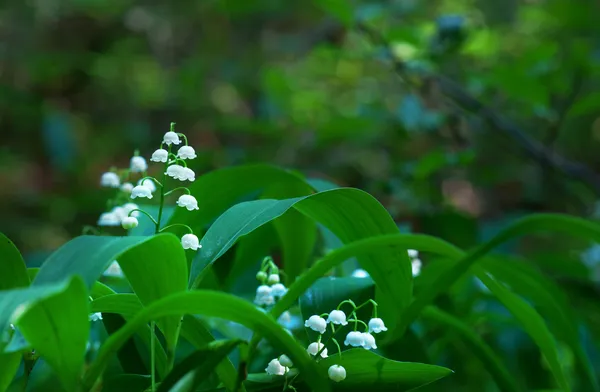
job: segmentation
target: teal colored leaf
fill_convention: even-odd
[[[189,314],[200,314],[204,316],[222,318],[239,323],[253,330],[260,330],[276,347],[289,356],[301,372],[313,375],[307,382],[313,390],[319,392],[324,392],[330,390],[324,373],[320,371],[303,348],[272,318],[248,302],[225,293],[206,291],[194,291],[174,294],[148,305],[117,332],[110,336],[100,349],[96,359],[90,366],[84,376],[84,385],[88,387],[94,384],[106,366],[108,361],[120,346],[138,329],[153,319],[170,315]]]
[[[87,289],[80,277],[72,277],[63,291],[52,296],[47,297],[25,307],[24,312],[17,320],[16,324],[25,338],[48,363],[55,371],[67,391],[78,390],[79,378],[83,368],[85,352],[90,330],[90,324],[88,318],[89,310]]]
[[[84,236],[78,237],[68,242],[51,255],[43,264],[33,282],[33,286],[58,282],[69,276],[80,275],[89,289],[112,261],[117,260],[136,295],[144,305],[173,293],[185,291],[187,286],[187,263],[184,251],[178,238],[171,234],[160,234],[150,237],[130,237]],[[169,350],[175,344],[180,317],[173,317],[157,321],[158,325],[164,333]]]
[[[338,384],[341,390],[361,390],[366,391],[387,390],[393,387],[393,391],[408,391],[432,383],[453,373],[450,369],[438,366],[416,363],[393,361],[380,356],[368,350],[360,349],[352,349],[343,352],[341,356],[332,354],[327,358],[319,362],[319,366],[326,371],[331,365],[342,365],[346,370],[347,378]]]
[[[342,242],[349,243],[371,236],[398,232],[398,228],[385,209],[380,203],[366,192],[350,188],[340,188],[329,191],[317,193],[309,196],[283,200],[259,200],[237,204],[221,215],[209,229],[201,242],[204,251],[194,260],[190,277],[191,288],[197,287],[202,278],[202,271],[215,261],[234,245],[238,238],[275,219],[282,215],[292,207],[309,217],[329,228]],[[398,314],[410,301],[412,292],[412,273],[406,250],[388,247],[372,252],[362,252],[360,259],[361,266],[370,274],[377,286],[376,299],[381,306],[381,311],[390,321],[390,325],[395,325],[394,320]]]
[[[0,232],[0,258],[2,261],[2,272],[0,275],[0,290],[6,290],[14,288],[29,286],[30,282],[25,263],[19,251],[10,239]]]

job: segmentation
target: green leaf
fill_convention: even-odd
[[[535,342],[538,346],[545,357],[559,386],[566,391],[570,391],[571,389],[559,359],[557,346],[553,336],[548,329],[544,320],[530,305],[521,298],[508,290],[485,272],[477,274],[478,278],[483,282],[499,301],[503,303],[504,305],[519,322],[524,329]]]
[[[88,369],[84,377],[84,385],[91,386],[101,374],[112,354],[139,328],[155,318],[183,314],[199,314],[209,317],[218,317],[239,323],[253,330],[259,330],[280,349],[289,356],[302,373],[313,375],[308,382],[314,391],[329,391],[324,373],[319,370],[304,349],[271,317],[247,302],[228,294],[209,291],[194,291],[173,294],[147,306],[133,318],[120,330],[109,338],[100,349],[96,359]]]
[[[489,346],[478,335],[473,332],[473,328],[465,324],[459,319],[434,307],[426,307],[421,314],[422,317],[452,330],[460,336],[473,354],[477,356],[485,366],[494,379],[500,390],[506,392],[523,391],[511,374],[502,361]]]
[[[237,204],[222,214],[209,229],[201,242],[204,251],[194,261],[190,278],[191,288],[197,287],[202,278],[202,270],[223,255],[240,237],[277,218],[293,207],[304,214],[327,227],[345,244],[371,236],[381,234],[397,233],[398,229],[386,210],[379,202],[367,193],[354,188],[340,188],[303,197],[283,200],[259,200]],[[412,273],[406,249],[396,249],[385,248],[369,253],[362,253],[360,262],[362,267],[371,275],[377,286],[376,300],[381,304],[381,313],[391,320],[391,325],[396,324],[392,321],[410,301],[412,290]]]
[[[315,0],[316,5],[323,9],[326,12],[337,19],[341,22],[347,27],[351,27],[353,23],[354,15],[354,10],[352,5],[349,0]]]
[[[157,392],[169,392],[173,386],[188,373],[193,372],[193,376],[191,382],[187,385],[185,390],[190,391],[195,391],[199,384],[213,372],[218,364],[227,357],[228,354],[236,348],[240,344],[245,342],[241,340],[227,340],[223,341],[215,341],[210,343],[205,347],[196,351],[179,362],[161,383]]]
[[[45,298],[27,307],[16,323],[26,340],[42,355],[57,374],[66,390],[72,391],[77,390],[80,375],[83,368],[85,351],[90,329],[90,324],[88,318],[89,311],[87,290],[81,278],[73,277],[64,290],[56,295]]]
[[[368,350],[360,349],[352,349],[343,352],[341,356],[332,354],[327,358],[319,362],[319,366],[326,370],[333,365],[342,365],[346,370],[347,378],[338,384],[341,390],[366,390],[373,391],[393,387],[393,391],[408,391],[434,382],[451,374],[452,370],[438,366],[417,363],[393,361],[380,356]]]
[[[14,353],[0,353],[0,391],[6,391],[11,383],[18,369],[21,362],[22,355],[19,351]]]
[[[0,232],[0,257],[2,260],[2,274],[0,274],[0,290],[6,290],[14,288],[29,286],[30,282],[25,263],[19,251],[10,239]]]
[[[69,276],[78,275],[82,277],[87,286],[90,288],[112,261],[117,260],[136,295],[145,306],[172,293],[185,291],[187,286],[187,264],[184,251],[178,238],[171,234],[166,233],[148,237],[130,237],[84,236],[78,237],[68,242],[51,255],[43,264],[31,285],[39,285],[57,282]],[[175,345],[180,317],[173,316],[156,322],[164,333],[168,349],[172,349]]]
[[[132,374],[122,374],[103,380],[102,387],[102,391],[119,392],[133,392],[144,391],[151,386],[151,377],[146,375]]]

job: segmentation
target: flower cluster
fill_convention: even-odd
[[[419,275],[421,271],[422,266],[422,262],[419,258],[419,253],[417,250],[409,249],[408,251],[408,255],[411,261],[412,272],[412,276],[415,277]],[[357,269],[352,272],[351,276],[358,278],[366,278],[370,276],[366,270],[362,269]]]
[[[271,257],[265,257],[262,263],[261,270],[257,273],[256,278],[261,283],[256,290],[256,295],[254,301],[255,304],[261,306],[270,306],[274,305],[276,301],[287,293],[287,288],[280,282],[279,269],[275,264]]]
[[[118,198],[123,194],[132,199],[144,198],[152,199],[155,192],[160,188],[161,212],[163,207],[164,197],[175,191],[183,190],[184,194],[180,196],[176,202],[177,206],[193,211],[199,209],[198,202],[186,187],[178,187],[167,192],[165,188],[167,177],[183,182],[188,181],[192,183],[195,179],[195,172],[187,166],[186,160],[197,158],[196,152],[193,147],[189,146],[185,135],[174,131],[175,123],[171,123],[171,129],[164,136],[159,149],[153,152],[150,161],[164,163],[164,174],[162,183],[152,177],[147,175],[148,165],[145,159],[136,152],[135,156],[131,158],[129,168],[118,173],[114,170],[103,174],[100,181],[102,186],[119,189],[121,193]],[[156,232],[160,232],[174,225],[161,229],[160,221],[162,213],[159,213],[158,221],[148,213],[138,208],[137,204],[127,203],[102,214],[98,222],[98,226],[121,226],[125,229],[133,229],[139,225],[138,218],[140,213],[147,215],[156,226]],[[181,243],[184,249],[199,250],[201,246],[198,238],[188,226],[182,225],[191,232],[181,237]],[[143,178],[139,180],[136,186],[129,182],[122,182],[132,173],[143,173]],[[178,150],[176,154],[172,151],[173,146],[179,146],[182,142],[182,138],[184,143]]]

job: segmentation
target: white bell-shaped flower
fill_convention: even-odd
[[[107,227],[115,226],[119,226],[121,222],[121,218],[111,212],[107,212],[101,214],[97,222],[98,227],[99,226],[109,226]]]
[[[270,274],[268,277],[267,283],[271,285],[273,285],[280,282],[280,279],[279,274]]]
[[[120,190],[123,192],[130,194],[134,187],[132,183],[128,182],[121,184]]]
[[[282,284],[281,283],[277,283],[271,286],[272,291],[271,291],[273,296],[276,297],[280,297],[284,296],[287,292],[287,288]]]
[[[344,342],[345,345],[348,345],[356,347],[362,347],[364,343],[364,338],[361,332],[356,331],[352,331],[348,333]]]
[[[131,198],[134,199],[139,197],[141,198],[145,198],[152,199],[153,197],[152,192],[149,188],[144,185],[138,185],[132,189]]]
[[[310,355],[315,356],[319,351],[323,350],[320,355],[323,358],[327,358],[327,348],[323,349],[324,344],[319,342],[314,342],[308,345],[307,351]]]
[[[277,320],[279,324],[285,327],[290,326],[290,325],[292,322],[292,317],[290,312],[288,311],[284,311],[278,318]]]
[[[367,332],[363,332],[362,335],[364,341],[362,347],[368,350],[373,349],[377,349],[376,342],[374,336]]]
[[[127,218],[127,214],[126,209],[120,206],[115,206],[111,211],[112,214],[118,219],[119,219],[119,224],[126,216]]]
[[[293,363],[289,357],[287,355],[283,354],[278,358],[280,364],[288,368],[293,367]]]
[[[107,172],[103,174],[102,174],[100,182],[101,186],[114,188],[118,188],[120,185],[120,181],[119,177],[116,173],[112,172]]]
[[[130,163],[130,170],[133,172],[144,172],[148,169],[148,165],[144,157],[139,156],[135,156],[131,158]]]
[[[339,365],[333,365],[329,367],[328,371],[328,375],[330,379],[336,382],[338,382],[343,381],[346,377],[346,372],[345,368]]]
[[[150,192],[154,193],[156,190],[157,189],[155,183],[152,179],[147,178],[139,181],[138,181],[137,185],[142,185],[146,187],[152,191]]]
[[[417,258],[419,256],[419,252],[416,250],[412,249],[408,249],[408,256],[411,258]]]
[[[195,210],[199,210],[198,203],[195,197],[191,195],[184,194],[178,198],[177,203],[178,206],[188,208],[186,209],[190,211]]]
[[[104,276],[117,277],[124,277],[123,271],[117,261],[115,259],[103,273]]]
[[[96,312],[89,315],[89,320],[93,322],[102,320],[102,314],[100,312]]]
[[[140,212],[134,210],[140,209],[138,205],[134,203],[127,203],[122,206],[123,210],[124,209],[126,216],[138,217],[140,216]]]
[[[172,164],[174,165],[169,166],[166,171],[165,174],[170,177],[181,180],[184,178],[183,171],[184,167],[176,164]]]
[[[197,156],[193,147],[189,146],[182,146],[178,151],[178,152],[177,156],[182,159],[193,159],[197,157]]]
[[[421,260],[417,258],[416,258],[411,261],[412,275],[414,277],[420,275],[422,264]]]
[[[179,179],[182,179],[184,181],[186,180],[191,182],[195,181],[195,173],[193,170],[186,167],[184,167],[182,173],[182,177],[184,177]]]
[[[327,323],[325,319],[317,315],[313,315],[307,320],[305,320],[305,327],[307,327],[313,330],[322,334],[324,333],[327,327]]]
[[[122,227],[127,230],[137,227],[139,223],[137,219],[137,218],[130,216],[124,218],[121,223]]]
[[[267,374],[272,375],[284,375],[289,369],[281,364],[278,359],[274,359],[269,362],[269,363],[266,369],[265,370]]]
[[[328,324],[330,322],[334,324],[339,324],[344,326],[348,324],[345,313],[343,311],[339,310],[335,310],[331,311],[327,319]]]
[[[163,163],[167,162],[168,158],[168,151],[164,149],[156,149],[158,150],[154,151],[150,159],[151,161],[156,162],[163,162]]]
[[[182,237],[181,241],[183,248],[186,249],[198,250],[202,247],[199,242],[199,240],[197,236],[193,234],[186,234]]]
[[[379,333],[383,331],[387,331],[387,329],[382,319],[380,318],[373,318],[369,321],[368,325],[370,334],[371,333]]]
[[[175,132],[170,131],[165,134],[163,139],[163,143],[169,145],[173,144],[178,145],[182,142],[181,141],[179,137]]]
[[[271,295],[272,289],[270,286],[264,285],[260,285],[259,287],[258,285],[256,292],[256,296],[262,296]]]
[[[366,278],[370,276],[364,269],[357,269],[353,271],[351,276],[357,278]]]
[[[266,285],[261,285],[257,288],[254,303],[260,306],[262,305],[269,306],[274,304],[275,300],[272,294],[272,288]]]

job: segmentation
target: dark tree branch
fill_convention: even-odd
[[[441,93],[463,109],[481,117],[491,128],[508,136],[513,140],[533,158],[544,165],[561,172],[567,176],[585,183],[591,189],[600,196],[600,176],[592,169],[584,164],[569,160],[556,153],[528,135],[516,124],[493,110],[471,95],[457,83],[442,75],[430,75],[429,77],[436,82]],[[374,44],[385,48],[393,64],[394,70],[402,77],[407,80],[408,71],[403,62],[392,55],[389,43],[380,33],[363,24],[359,23],[357,29],[367,35]]]

